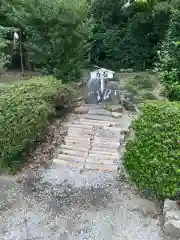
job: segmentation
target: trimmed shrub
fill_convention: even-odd
[[[39,137],[45,130],[49,122],[49,118],[54,112],[54,107],[58,106],[62,106],[67,100],[71,98],[71,91],[66,85],[62,85],[61,82],[51,77],[44,78],[35,78],[31,80],[27,81],[27,83],[12,86],[8,88],[0,95],[0,165],[4,165],[6,161],[11,163],[15,157],[23,151],[27,147],[29,143],[36,141]]]
[[[168,197],[174,197],[178,192],[180,188],[179,184],[180,174],[180,103],[161,101],[157,101],[155,102],[150,102],[143,104],[140,116],[133,122],[132,127],[135,135],[134,138],[127,143],[124,158],[124,165],[129,174],[132,181],[136,183],[140,190],[147,190],[155,197],[161,199]]]

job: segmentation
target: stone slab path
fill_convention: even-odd
[[[61,146],[59,155],[55,160],[54,158],[54,163],[65,166],[77,167],[83,170],[90,169],[104,171],[117,171],[119,159],[120,158],[119,153],[121,146],[124,142],[125,134],[129,132],[128,128],[122,128],[115,123],[117,122],[121,123],[121,118],[114,118],[109,111],[103,109],[101,105],[88,105],[89,109],[88,114],[80,115],[79,119],[68,125],[68,129],[67,136],[65,136],[64,142]]]

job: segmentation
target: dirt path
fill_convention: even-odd
[[[87,239],[94,240],[155,240],[171,240],[173,239],[164,237],[159,224],[156,205],[150,201],[139,197],[137,193],[122,179],[118,179],[117,168],[122,171],[122,162],[121,157],[124,142],[123,137],[124,129],[127,129],[131,120],[128,114],[123,114],[123,118],[113,118],[108,111],[105,110],[100,106],[91,105],[88,114],[82,116],[78,119],[68,122],[68,131],[64,142],[58,149],[59,153],[53,161],[51,168],[39,170],[40,178],[35,182],[28,182],[24,185],[19,185],[12,179],[5,177],[0,179],[1,197],[4,201],[3,206],[0,210],[0,239],[5,240],[29,240],[33,239],[40,240],[77,240],[83,240]]]

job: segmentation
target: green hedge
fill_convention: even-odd
[[[49,116],[54,113],[54,107],[59,106],[63,106],[63,104],[73,97],[72,95],[72,91],[68,86],[60,84],[62,83],[51,77],[46,77],[44,78],[34,78],[24,83],[20,84],[14,85],[5,89],[0,94],[0,163],[0,167],[4,166],[4,163],[13,161],[17,155],[21,153],[27,146],[30,143],[37,140],[40,135],[44,132],[49,121]]]
[[[141,190],[148,190],[154,196],[161,199],[175,196],[180,190],[179,182],[180,176],[180,103],[159,101],[157,102],[150,102],[143,105],[141,115],[132,123],[132,128],[135,134],[135,137],[127,143],[124,158],[124,165],[129,174],[132,181],[134,181]]]

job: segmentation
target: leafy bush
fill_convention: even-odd
[[[159,95],[163,97],[166,97],[167,99],[168,95],[168,90],[163,86],[162,86],[159,92]]]
[[[162,73],[162,77],[163,83],[166,88],[168,92],[168,98],[171,100],[175,100],[180,101],[180,48],[180,28],[179,24],[180,18],[180,6],[177,7],[172,9],[171,19],[167,33],[166,37],[163,42],[161,50],[159,55],[160,61],[160,69]]]
[[[63,105],[64,101],[65,101],[71,98],[71,90],[67,87],[61,84],[61,82],[51,77],[45,78],[37,78],[30,80],[23,84],[15,85],[5,89],[4,93],[1,93],[0,98],[0,165],[6,165],[6,160],[8,164],[13,162],[13,158],[15,157],[25,149],[29,143],[36,141],[40,135],[44,132],[48,123],[49,116],[53,115],[55,105],[59,104]],[[61,99],[61,101],[57,100]]]
[[[124,87],[122,88],[124,89],[130,93],[132,93],[134,95],[138,95],[139,93],[139,91],[136,86],[133,85],[129,83],[126,83]]]
[[[155,93],[150,91],[144,90],[140,92],[140,96],[142,99],[143,100],[158,100],[156,95],[154,94]]]
[[[127,143],[124,158],[124,165],[129,174],[132,181],[134,181],[141,190],[150,190],[152,195],[158,198],[163,198],[175,196],[180,189],[179,183],[180,173],[180,103],[159,101],[157,102],[150,102],[143,105],[141,115],[133,122],[132,127],[135,134],[134,138]]]
[[[135,78],[131,80],[130,83],[135,86],[139,89],[141,90],[144,89],[150,90],[154,89],[156,85],[156,81],[149,76],[144,76],[138,75],[134,77]]]

